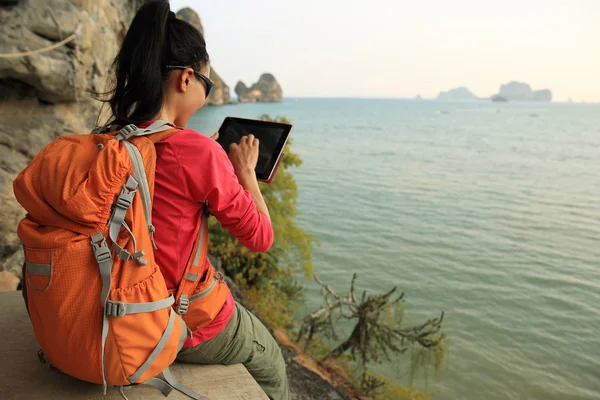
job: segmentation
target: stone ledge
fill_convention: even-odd
[[[80,381],[52,370],[40,363],[37,357],[38,346],[24,304],[21,292],[2,292],[0,296],[0,330],[3,334],[0,346],[0,400],[66,400],[75,399],[98,400],[123,400],[117,389],[111,389],[105,397],[100,386]],[[205,366],[177,363],[172,366],[172,374],[183,384],[211,400],[268,400],[268,398],[242,364]],[[129,400],[161,400],[166,399],[157,389],[141,386],[125,391]],[[168,398],[170,400],[184,400],[189,398],[174,390]]]

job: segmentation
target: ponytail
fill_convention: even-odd
[[[163,85],[167,75],[166,64],[187,65],[199,69],[208,63],[209,59],[204,38],[200,32],[190,24],[177,18],[170,8],[168,0],[151,0],[141,7],[134,18],[112,65],[114,82],[114,88],[109,92],[110,96],[108,100],[112,114],[111,124],[135,124],[152,119],[160,112],[164,96]]]

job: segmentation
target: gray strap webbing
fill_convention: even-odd
[[[189,281],[194,282],[198,281],[200,275],[199,274],[195,274],[188,272],[186,275],[185,279]]]
[[[148,385],[152,386],[161,391],[164,396],[168,397],[173,390],[174,388],[171,386],[166,382],[161,379],[157,378],[152,378],[142,383],[144,385]]]
[[[173,376],[168,367],[162,373],[165,380],[167,382],[175,389],[193,399],[198,400],[209,400],[209,399],[189,389],[178,382]]]
[[[146,128],[140,128],[133,124],[127,125],[123,127],[117,135],[115,135],[115,138],[120,141],[124,139],[128,139],[135,136],[143,136],[152,134],[172,129],[174,128],[166,122],[161,120],[157,120]]]
[[[113,246],[115,249],[117,256],[121,259],[125,261],[127,261],[131,258],[131,254],[125,249],[123,248],[115,242],[113,242]]]
[[[213,290],[217,283],[218,279],[216,276],[215,276],[209,287],[201,291],[196,293],[189,298],[189,302],[192,302],[205,297]]]
[[[122,317],[128,314],[135,314],[155,311],[169,307],[174,303],[174,299],[173,294],[166,298],[158,301],[141,303],[128,303],[108,301],[107,305],[106,314],[109,316]]]
[[[134,235],[126,221],[123,221],[123,226],[129,234],[133,243],[134,251],[134,253],[129,255],[138,262],[141,266],[147,265],[147,260],[146,260],[142,258],[145,254],[144,250],[137,251],[137,243]]]
[[[133,375],[131,375],[128,379],[131,383],[135,383],[150,366],[162,351],[164,347],[168,341],[172,333],[176,314],[174,310],[171,309],[169,320],[166,328],[162,336],[157,345],[148,358]]]
[[[193,265],[198,265],[198,264],[200,260],[202,245],[202,243],[204,239],[204,227],[207,222],[208,218],[207,219],[206,214],[203,213],[201,219],[200,234],[199,236],[197,249]]]
[[[170,124],[162,120],[158,120],[153,123],[144,129],[142,130],[143,134],[143,135],[147,135],[151,134],[165,131],[173,128]]]
[[[122,386],[119,387],[119,392],[121,396],[124,400],[129,400],[127,396],[126,396],[124,392],[125,388]]]
[[[127,141],[123,141],[124,144],[129,154],[133,166],[135,177],[138,182],[143,206],[144,214],[146,218],[146,221],[151,238],[153,242],[154,227],[152,226],[151,201],[149,188],[146,174],[141,154],[135,145]]]
[[[118,245],[117,241],[119,233],[124,222],[125,216],[133,201],[138,183],[134,177],[129,176],[127,181],[117,199],[114,210],[109,222],[110,228],[110,238],[120,258],[125,260],[129,260],[131,254],[127,251]]]
[[[26,268],[27,272],[31,274],[51,276],[52,268],[51,264],[45,264],[31,263],[27,261],[26,262]]]
[[[161,391],[165,397],[168,397],[173,390],[177,390],[191,398],[197,400],[208,400],[208,398],[202,396],[188,389],[175,380],[168,368],[162,372],[164,380],[157,377],[150,379],[140,384],[153,386]],[[178,352],[181,350],[186,340],[188,329],[184,320],[179,316],[178,316],[181,326],[181,330],[178,348]],[[175,313],[170,314],[174,315]]]
[[[99,233],[91,237],[91,244],[94,251],[95,257],[99,265],[100,272],[102,279],[101,303],[104,310],[106,307],[108,296],[111,287],[112,257],[105,239],[101,233]],[[107,385],[106,376],[105,344],[108,334],[108,318],[105,312],[103,313],[102,336],[101,343],[102,365],[103,391],[106,396]]]
[[[187,325],[181,316],[178,315],[180,321],[181,329],[180,338],[178,348],[178,354],[181,349],[182,349],[187,337],[188,330]]]

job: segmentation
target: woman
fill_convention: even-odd
[[[273,243],[273,233],[269,213],[259,188],[254,171],[258,156],[258,140],[250,135],[232,146],[228,155],[215,140],[219,133],[210,138],[187,128],[156,144],[157,160],[153,209],[153,219],[156,230],[154,237],[157,248],[155,255],[169,289],[176,288],[179,284],[194,242],[204,204],[222,225],[252,251],[266,252]],[[159,119],[184,128],[190,119],[205,103],[211,88],[209,59],[204,39],[198,30],[185,21],[177,19],[170,9],[168,1],[153,1],[142,6],[133,20],[114,63],[115,75],[115,86],[108,101],[112,112],[111,125],[136,124],[142,128]],[[178,357],[180,361],[203,364],[223,364],[242,363],[271,399],[290,399],[285,364],[279,347],[262,323],[242,306],[236,303],[230,293],[218,316],[205,327],[195,332],[186,342]]]

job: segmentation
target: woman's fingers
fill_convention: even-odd
[[[244,135],[240,140],[240,145],[244,145],[246,144],[249,146],[254,147],[258,146],[259,140],[252,134],[248,134],[250,135]]]
[[[254,147],[258,145],[258,138],[257,138],[252,134],[250,134],[246,137],[248,137],[247,142],[250,146]]]

